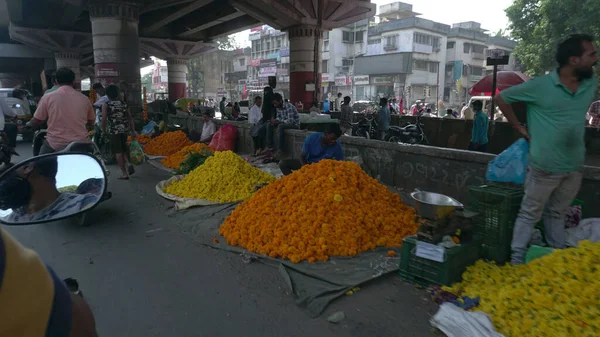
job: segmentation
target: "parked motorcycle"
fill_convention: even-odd
[[[391,126],[385,140],[389,142],[395,143],[416,144],[429,144],[428,140],[423,129],[423,125],[421,122],[421,115],[416,115],[416,123],[409,123],[403,126]]]
[[[358,122],[351,124],[352,128],[352,136],[365,138],[368,139],[378,139],[378,124],[377,119],[375,114],[367,114],[360,118]]]

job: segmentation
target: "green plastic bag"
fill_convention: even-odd
[[[130,158],[130,162],[135,165],[139,165],[145,162],[145,154],[142,147],[136,140],[132,140],[130,144],[129,150]]]
[[[544,256],[552,253],[553,252],[553,248],[549,247],[545,247],[534,245],[532,245],[528,250],[526,256],[526,263],[528,263],[533,260]]]

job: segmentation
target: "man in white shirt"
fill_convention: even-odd
[[[212,139],[216,131],[216,126],[212,120],[211,119],[211,113],[207,111],[208,112],[204,112],[203,116],[204,122],[200,140],[200,142],[208,144]]]
[[[336,100],[335,98],[334,111],[341,111],[342,93],[338,93],[337,96]]]
[[[254,145],[255,154],[257,155],[261,153],[265,147],[266,125],[266,121],[262,120],[262,115],[261,111],[262,103],[262,96],[256,96],[254,100],[254,104],[249,112],[249,123],[254,124],[250,132]]]

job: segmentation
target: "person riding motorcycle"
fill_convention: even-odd
[[[89,142],[88,134],[88,130],[94,126],[95,116],[94,110],[88,98],[74,89],[75,75],[73,71],[67,68],[59,68],[56,73],[56,81],[60,87],[55,91],[49,94],[43,96],[33,117],[29,124],[35,129],[39,129],[46,120],[47,124],[47,135],[41,148],[40,154],[46,154],[56,152],[61,150],[73,142]]]

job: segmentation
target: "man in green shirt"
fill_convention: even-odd
[[[489,118],[487,114],[483,112],[483,102],[478,100],[472,103],[473,111],[475,111],[475,115],[473,123],[472,136],[470,144],[468,148],[469,151],[487,152],[488,142],[488,132]]]
[[[572,35],[558,46],[556,58],[560,68],[544,76],[540,76],[522,84],[502,91],[496,99],[499,107],[513,127],[530,142],[528,173],[524,185],[525,193],[513,232],[511,264],[523,264],[525,256],[535,225],[543,216],[547,241],[550,246],[557,248],[565,248],[565,233],[564,229],[565,213],[579,191],[582,178],[582,169],[585,157],[585,146],[584,139],[587,110],[596,94],[596,80],[593,76],[593,68],[598,59],[593,37],[585,35]],[[523,101],[527,106],[527,123],[525,128],[519,123],[510,104]]]

